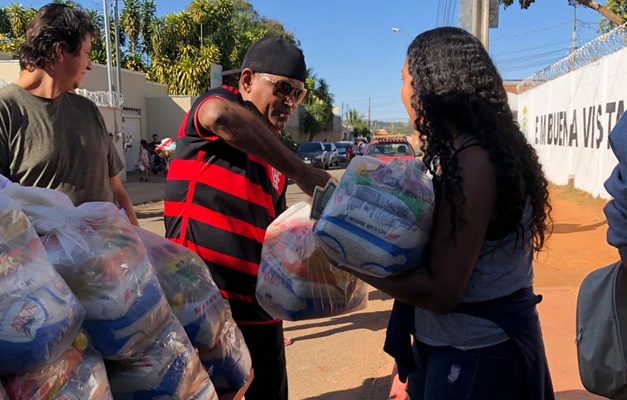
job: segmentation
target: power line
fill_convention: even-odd
[[[554,29],[561,26],[566,25],[572,24],[572,20],[569,20],[569,21],[538,29],[532,31],[524,32],[517,34],[509,36],[499,38],[491,39],[492,41],[496,41],[509,39],[518,37],[525,36],[549,30]]]

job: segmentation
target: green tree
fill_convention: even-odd
[[[625,13],[621,17],[620,9],[626,4],[626,0],[607,0],[605,4],[603,5],[593,0],[568,0],[569,4],[573,2],[596,11],[602,15],[609,22],[611,26],[621,25],[625,23]],[[516,2],[523,9],[527,9],[531,4],[535,3],[535,0],[498,0],[506,7],[510,6]],[[601,24],[601,28],[604,29],[604,24]]]
[[[141,11],[141,5],[139,0],[123,0],[123,8],[120,17],[120,28],[126,35],[128,39],[130,48],[130,53],[136,56],[139,45],[139,40],[141,32],[141,24],[142,20]]]
[[[627,20],[627,0],[606,0],[604,7],[608,10],[612,12],[624,20]],[[616,27],[616,24],[605,18],[602,18],[599,22],[599,30],[602,32],[607,32]]]

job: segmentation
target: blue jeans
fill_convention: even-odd
[[[413,348],[417,369],[409,374],[407,386],[407,391],[411,400],[488,400],[497,399],[520,400],[522,381],[519,365],[520,361],[520,354],[511,339],[503,343],[484,348],[464,351],[449,347],[433,347],[418,341],[414,341]]]

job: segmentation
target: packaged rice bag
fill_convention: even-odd
[[[169,303],[173,313],[185,329],[193,345],[198,348],[213,348],[226,320],[230,313],[204,261],[193,251],[146,230],[139,228],[135,229],[145,246],[150,260],[156,271],[161,286]]]
[[[309,218],[311,207],[308,202],[301,202],[292,206],[271,223],[267,230],[263,246],[256,288],[256,296],[260,305],[274,318],[289,320],[299,320],[335,316],[365,308],[367,303],[367,284],[352,275],[331,265],[319,246],[313,232],[314,221]]]
[[[173,316],[151,345],[139,352],[124,360],[114,361],[108,361],[107,365],[112,391],[116,400],[151,399],[157,399],[161,400],[174,399],[186,400],[192,398],[217,399],[217,395],[207,373],[203,368],[197,352],[191,344],[184,330],[179,322]],[[203,393],[205,397],[196,397]]]
[[[1,192],[8,193],[20,202],[20,206],[40,236],[50,261],[72,290],[86,311],[84,325],[92,337],[94,347],[107,359],[118,359],[127,357],[136,349],[149,344],[169,319],[170,310],[143,245],[125,214],[112,203],[100,202],[85,203],[78,207],[68,204],[67,196],[54,190],[11,185]],[[49,198],[55,201],[47,200],[46,192],[50,192]]]
[[[19,205],[0,192],[0,375],[16,374],[34,370],[54,361],[67,350],[78,332],[86,312],[68,286],[50,264],[40,240]]]
[[[46,400],[50,399],[79,400],[113,400],[110,390],[103,360],[99,353],[93,349],[79,333],[74,345],[66,350],[58,359],[38,369],[18,375],[6,376],[4,380],[9,398],[13,400]]]
[[[420,265],[424,249],[430,234],[433,216],[435,199],[432,182],[423,170],[423,166],[416,160],[395,159],[387,164],[372,157],[358,156],[349,165],[340,182],[323,211],[314,231],[326,254],[336,262],[364,273],[379,277],[384,277],[400,274]]]
[[[232,318],[229,314],[215,347],[212,349],[199,349],[200,360],[210,375],[211,380],[218,392],[230,391],[237,390],[245,386],[250,376],[252,365],[251,357],[243,336],[240,330]]]

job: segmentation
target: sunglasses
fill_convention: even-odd
[[[273,84],[273,94],[281,98],[291,95],[294,100],[296,104],[302,102],[307,93],[307,89],[296,88],[290,83],[286,81],[281,80],[275,81],[271,79],[263,73],[257,72],[254,74],[260,75],[268,81]]]

